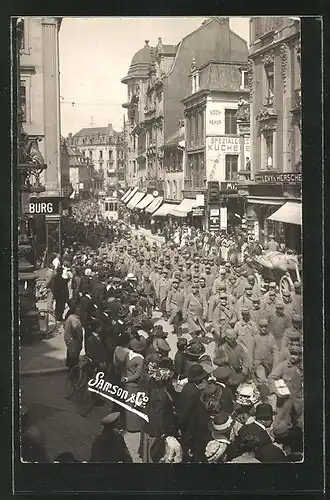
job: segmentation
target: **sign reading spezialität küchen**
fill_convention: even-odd
[[[60,199],[56,198],[30,198],[28,205],[28,213],[32,215],[48,215],[55,214],[55,215],[60,213]]]
[[[274,173],[265,171],[267,172],[259,172],[255,174],[255,181],[259,183],[268,184],[284,184],[282,183],[300,184],[302,181],[302,172],[290,173]]]

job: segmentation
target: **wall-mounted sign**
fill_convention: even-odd
[[[238,183],[236,182],[221,182],[220,185],[221,192],[237,192],[238,188]]]
[[[220,229],[220,208],[218,207],[213,207],[210,207],[209,218],[209,230],[212,231],[219,231]]]
[[[60,214],[60,199],[54,198],[30,198],[28,206],[28,213],[32,215],[41,215]]]
[[[296,184],[300,184],[302,181],[302,172],[296,173],[272,173],[268,171],[264,172],[259,172],[255,174],[255,182],[262,184],[281,184],[285,183]]]
[[[207,151],[220,151],[224,153],[240,153],[240,140],[241,140],[239,136],[235,137],[229,136],[221,136],[217,137],[209,137],[207,143]],[[244,148],[246,152],[250,152],[250,140],[247,136],[244,139]]]
[[[206,134],[212,134],[219,135],[224,133],[224,107],[223,103],[214,102],[210,102],[207,104],[206,115]]]
[[[227,207],[221,207],[220,210],[220,228],[223,230],[227,230]]]
[[[220,212],[220,209],[218,208],[211,208],[210,211],[210,216],[213,217],[219,216]]]
[[[238,165],[240,165],[240,142],[241,138],[238,136],[235,137],[231,136],[225,136],[212,136],[206,137],[206,173],[207,181],[216,181],[223,182],[225,179],[225,171],[226,155],[238,155]],[[244,137],[244,154],[245,160],[250,157],[250,141],[249,137]]]
[[[204,207],[193,207],[192,210],[192,216],[204,216]]]
[[[79,183],[79,189],[82,190],[84,189],[84,184],[83,183]]]

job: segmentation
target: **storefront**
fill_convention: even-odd
[[[294,250],[300,254],[301,252],[301,241],[302,211],[302,204],[298,201],[288,201],[272,214],[268,219],[269,222],[280,225],[282,230],[285,243],[286,246]]]
[[[179,205],[174,206],[169,210],[169,214],[171,217],[173,222],[181,225],[185,223],[189,226],[193,226],[197,229],[203,229],[205,224],[204,197],[204,195],[197,195],[195,199],[185,198],[181,201]]]

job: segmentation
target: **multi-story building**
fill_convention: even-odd
[[[58,17],[42,17],[34,16],[19,18],[17,22],[20,46],[17,55],[18,72],[17,76],[18,84],[18,120],[21,127],[19,131],[19,168],[21,176],[21,202],[20,213],[28,218],[33,229],[35,248],[38,254],[47,247],[49,256],[52,251],[59,252],[61,247],[60,224],[61,204],[64,200],[63,193],[69,182],[68,172],[62,172],[60,160],[60,87],[59,58],[59,35],[62,19]],[[46,213],[41,207],[48,207]]]
[[[138,51],[133,58],[127,76],[121,80],[127,87],[128,100],[123,106],[128,112],[129,141],[127,145],[127,185],[139,184],[152,189],[163,190],[164,171],[163,166],[163,152],[161,148],[164,144],[164,111],[162,79],[171,66],[176,52],[176,47],[172,45],[164,45],[159,37],[157,47],[151,47],[147,39],[143,48]]]
[[[77,146],[93,163],[97,172],[103,173],[104,182],[103,191],[120,184],[123,188],[125,185],[125,154],[124,137],[123,132],[116,132],[110,123],[107,127],[96,127],[84,128],[73,135],[69,133],[68,140],[69,145]]]
[[[185,136],[184,119],[179,122],[178,130],[167,141],[163,146],[164,154],[164,170],[165,180],[164,184],[165,200],[168,201],[172,200],[181,201],[183,197],[184,181],[184,175],[183,173],[185,169],[184,165],[185,159]]]
[[[61,143],[61,164],[69,173],[69,181],[74,191],[74,198],[84,199],[90,197],[99,187],[102,191],[103,183],[99,185],[94,180],[97,174],[93,164],[89,157],[86,157],[84,153],[76,146],[69,145],[66,139],[62,138]]]
[[[160,37],[155,48],[147,46],[134,56],[132,63],[138,55],[144,56],[143,71],[143,79],[135,83],[129,111],[133,114],[136,125],[132,132],[139,134],[137,143],[138,153],[136,157],[137,167],[143,173],[142,178],[148,188],[163,192],[166,199],[172,199],[174,190],[177,194],[180,190],[181,174],[175,174],[178,179],[168,179],[168,171],[171,166],[169,160],[165,161],[164,154],[173,156],[174,151],[168,151],[168,144],[173,150],[173,140],[177,135],[178,143],[182,140],[177,126],[184,117],[182,101],[187,95],[187,87],[190,76],[192,60],[195,59],[197,69],[212,61],[223,61],[229,64],[238,63],[247,65],[248,48],[245,41],[229,29],[229,18],[213,17],[206,21],[196,30],[184,37],[178,45],[164,45]],[[180,147],[176,151],[175,156],[181,157]],[[128,75],[122,82],[126,83],[130,75],[131,68]],[[236,92],[234,101],[239,99]],[[232,95],[229,100],[233,105]],[[231,88],[227,94],[231,94]],[[183,161],[178,162],[182,165]]]
[[[45,186],[47,196],[51,195],[60,196],[62,187],[60,156],[60,111],[59,74],[59,32],[61,24],[61,18],[55,17],[26,17],[21,19],[22,31],[20,53],[20,102],[22,110],[21,119],[24,131],[32,139],[37,140],[39,148],[47,168],[42,175],[42,181]]]
[[[249,226],[257,238],[264,241],[271,231],[292,246],[299,248],[301,236],[301,191],[302,171],[301,148],[301,110],[300,23],[296,18],[284,17],[253,17],[250,21],[250,72],[249,77],[251,98],[250,118],[252,158],[251,165],[251,181],[240,186],[241,193],[246,195],[247,203],[246,213]]]

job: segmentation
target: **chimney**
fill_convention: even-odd
[[[149,40],[145,40],[145,46],[149,46]]]

